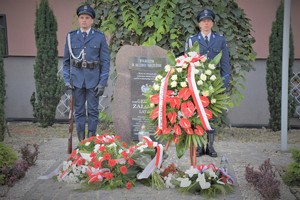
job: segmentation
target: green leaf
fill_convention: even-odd
[[[200,47],[198,41],[197,41],[195,42],[194,43],[192,47],[191,47],[189,51],[196,52],[200,53]]]
[[[175,56],[173,52],[172,51],[168,51],[167,54],[167,63],[171,66],[175,66],[176,65]]]
[[[212,59],[211,63],[217,65],[220,61],[222,57],[222,51]]]
[[[178,144],[176,146],[176,153],[178,158],[180,159],[185,153],[186,152],[185,143],[183,140],[180,140]]]

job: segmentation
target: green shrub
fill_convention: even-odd
[[[13,166],[15,162],[18,158],[17,153],[11,148],[4,144],[5,143],[0,142],[0,168],[7,166]]]
[[[294,162],[290,163],[288,166],[287,170],[283,175],[283,180],[287,185],[292,186],[300,186],[300,150],[295,149],[291,149],[290,152],[292,153],[292,157],[294,160]]]

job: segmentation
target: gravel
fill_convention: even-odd
[[[261,195],[256,191],[254,187],[245,180],[245,167],[249,164],[256,169],[267,159],[270,158],[271,163],[277,170],[277,178],[281,182],[280,187],[281,199],[300,199],[300,187],[289,187],[284,184],[280,176],[285,170],[289,163],[293,161],[289,152],[284,152],[280,151],[281,135],[280,131],[276,132],[266,129],[225,128],[217,132],[218,134],[216,138],[215,148],[221,152],[221,155],[226,155],[232,167],[241,192],[244,199],[263,199]],[[4,142],[10,146],[18,153],[21,147],[27,144],[41,144],[46,143],[53,138],[68,138],[68,124],[55,124],[51,127],[45,128],[39,127],[37,123],[25,122],[10,122],[8,126],[10,137],[7,134]],[[288,148],[300,148],[300,130],[288,130]],[[10,193],[20,189],[15,186],[12,188],[0,187],[0,192],[2,189],[2,192],[6,190]],[[200,161],[204,163],[211,162],[216,162],[216,160],[212,160],[207,156],[201,157]],[[26,181],[30,176],[31,170],[28,171],[24,179],[19,182]],[[46,163],[36,163],[39,165],[43,165]],[[19,186],[23,184],[15,184]],[[214,164],[219,165],[219,163]]]

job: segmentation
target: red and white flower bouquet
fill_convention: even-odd
[[[161,141],[172,141],[176,144],[177,156],[180,158],[191,145],[198,146],[206,145],[206,131],[212,129],[216,124],[220,122],[221,113],[231,105],[230,97],[225,92],[226,88],[223,87],[223,80],[220,75],[220,72],[217,66],[221,58],[222,54],[218,54],[215,58],[209,61],[205,55],[201,55],[196,50],[186,53],[179,57],[175,58],[174,54],[168,52],[168,65],[165,66],[165,70],[159,72],[155,79],[153,84],[146,95],[149,103],[149,117],[152,123],[157,124],[156,135]],[[192,49],[200,50],[196,44]]]

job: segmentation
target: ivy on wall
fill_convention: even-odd
[[[234,104],[238,105],[243,96],[240,91],[244,89],[243,82],[245,78],[245,73],[253,69],[251,62],[255,60],[255,53],[252,47],[255,40],[251,34],[251,28],[250,21],[246,16],[243,10],[237,4],[234,0],[160,0],[146,0],[142,1],[136,0],[87,0],[85,3],[91,4],[95,9],[97,15],[95,19],[95,27],[98,28],[110,37],[110,45],[113,61],[115,60],[116,54],[121,47],[126,44],[133,45],[156,45],[167,50],[172,50],[176,56],[183,52],[186,38],[199,32],[196,16],[199,11],[204,8],[211,8],[216,14],[215,25],[212,31],[225,35],[230,54],[230,63],[232,67],[231,92]],[[116,76],[115,72],[112,76]]]

